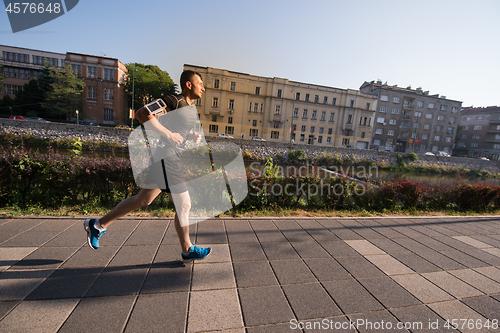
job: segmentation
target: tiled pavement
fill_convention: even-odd
[[[185,265],[179,261],[180,251],[173,223],[166,219],[123,219],[113,224],[101,241],[101,248],[95,252],[88,247],[81,219],[43,218],[0,220],[0,332],[203,332],[222,331],[234,333],[283,332],[499,332],[500,306],[500,217],[383,218],[233,219],[205,221],[192,226],[192,236],[197,244],[213,246],[213,253],[205,261]],[[446,329],[446,320],[457,329]]]

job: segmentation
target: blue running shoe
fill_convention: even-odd
[[[187,254],[183,252],[181,254],[183,259],[186,260],[201,260],[206,258],[211,252],[211,248],[209,247],[205,248],[201,248],[196,245],[193,245],[189,250]]]
[[[100,231],[96,229],[94,225],[97,220],[98,219],[86,219],[84,222],[84,227],[87,232],[87,238],[89,246],[93,249],[98,249],[99,247],[99,241],[100,237],[106,233],[106,231]]]

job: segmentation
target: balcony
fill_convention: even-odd
[[[409,110],[413,110],[415,107],[413,105],[407,104],[403,104],[403,109]]]
[[[277,113],[276,112],[273,116],[273,121],[281,121],[281,114]]]
[[[410,138],[406,135],[398,135],[397,140],[400,141],[406,141]]]

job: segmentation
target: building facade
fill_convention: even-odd
[[[2,51],[2,61],[4,78],[3,87],[0,99],[9,94],[13,99],[17,91],[22,90],[24,85],[34,78],[38,78],[41,74],[45,64],[59,68],[63,68],[68,63],[77,76],[84,78],[85,86],[82,96],[82,110],[79,110],[79,118],[99,123],[107,123],[112,124],[127,123],[129,113],[128,112],[126,94],[123,84],[127,74],[127,69],[119,60],[107,57],[81,54],[69,52],[65,54],[0,45],[0,51]],[[72,117],[76,117],[76,113],[72,113]]]
[[[446,96],[430,95],[428,91],[424,91],[420,88],[415,89],[398,87],[397,85],[390,86],[379,81],[363,82],[360,88],[361,92],[378,96],[378,107],[376,111],[371,147],[375,149],[403,152],[412,152],[422,153],[428,151],[444,151],[451,154],[453,150],[459,119],[462,102],[446,99]]]
[[[489,159],[496,160],[500,160],[500,107],[496,106],[490,106],[481,108],[465,108],[462,112],[460,119],[460,127],[457,142],[457,150],[463,155],[474,158],[485,157]]]
[[[329,87],[292,81],[282,78],[263,77],[208,67],[184,65],[184,70],[194,70],[202,75],[206,91],[197,102],[201,125],[206,136],[215,136],[219,133],[225,133],[234,137],[250,139],[256,136],[270,141],[327,146],[355,146],[366,149],[369,147],[377,101],[376,96],[361,93],[355,90]]]

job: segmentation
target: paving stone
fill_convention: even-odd
[[[228,243],[225,228],[222,220],[208,220],[197,223],[196,244],[224,244]]]
[[[288,284],[304,283],[313,282],[317,282],[317,280],[302,260],[277,260],[273,261],[269,261],[281,285]]]
[[[407,266],[397,260],[389,255],[368,255],[364,257],[370,261],[370,262],[376,266],[386,274],[390,276],[395,275],[406,274],[410,274],[415,272]]]
[[[361,240],[364,238],[352,230],[351,230],[344,227],[340,227],[338,228],[328,228],[332,233],[340,239],[345,241],[346,240]]]
[[[82,223],[76,223],[69,228],[59,233],[59,234],[43,245],[45,247],[70,247],[81,246],[87,243],[86,234],[84,231]]]
[[[471,237],[467,236],[454,236],[453,238],[470,245],[473,247],[481,249],[492,247],[492,246],[477,240]]]
[[[500,282],[500,269],[495,267],[490,267],[484,267],[474,268],[474,270],[484,275],[497,282]]]
[[[453,248],[441,242],[434,238],[430,237],[423,237],[418,239],[418,242],[424,245],[433,250],[438,251],[445,251],[454,250]]]
[[[288,323],[294,316],[282,291],[279,286],[271,286],[267,287],[262,287],[238,289],[245,326],[252,326],[282,323]]]
[[[130,295],[135,295],[139,292],[142,285],[148,272],[148,268],[135,268],[131,266],[125,267],[108,267],[102,272],[86,294],[85,297],[113,296]]]
[[[460,269],[466,268],[467,267],[463,265],[454,260],[447,257],[437,252],[423,252],[418,255],[436,266],[441,270],[445,270]]]
[[[114,246],[100,246],[98,250],[93,250],[87,244],[81,248],[65,262],[61,266],[61,268],[81,268],[100,267],[104,267],[108,264],[118,251],[120,247]]]
[[[420,256],[412,253],[406,254],[393,254],[393,257],[416,272],[420,273],[425,272],[439,271],[442,269],[435,265],[424,259]]]
[[[482,292],[463,282],[449,273],[447,272],[432,272],[430,273],[426,273],[420,274],[425,278],[446,291],[452,295],[457,298],[463,298],[467,297],[480,296],[484,294]]]
[[[243,244],[239,243],[234,243],[229,245],[231,256],[233,262],[244,261],[253,261],[268,260],[260,244],[256,243],[247,243]],[[283,243],[290,247],[287,243]]]
[[[23,300],[28,295],[49,276],[55,271],[51,269],[43,270],[17,270],[11,269],[0,273],[0,290],[2,291],[0,294],[0,301]]]
[[[428,303],[444,301],[455,299],[452,296],[441,289],[418,274],[409,274],[407,275],[400,275],[391,277],[395,281],[409,292],[414,296],[424,303]]]
[[[19,269],[54,269],[60,266],[79,249],[77,248],[48,248],[40,247],[13,265],[12,268]]]
[[[181,265],[184,263],[181,256],[181,248],[178,244],[170,245],[163,244],[160,245],[156,254],[153,262],[155,266],[166,265],[172,265],[176,266]],[[210,257],[213,253],[209,255]]]
[[[461,270],[448,271],[449,273],[472,286],[477,289],[487,294],[493,294],[500,293],[500,284],[478,273],[471,269],[465,269]]]
[[[496,266],[500,265],[500,249],[492,248],[488,248],[484,249],[470,249],[462,250],[464,253],[485,263],[489,265]]]
[[[263,243],[262,246],[266,255],[269,260],[278,260],[295,259],[299,259],[299,256],[292,246],[288,243]]]
[[[233,263],[227,262],[225,263],[195,263],[192,278],[192,290],[194,291],[218,289],[232,288],[236,288],[236,284],[232,264]]]
[[[0,244],[12,238],[33,228],[37,225],[42,223],[44,221],[37,219],[16,219],[14,220],[10,220],[10,222],[2,224],[0,227]]]
[[[321,247],[318,243],[314,242],[293,242],[291,244],[295,250],[299,255],[302,258],[331,258],[330,254]]]
[[[404,329],[398,329],[397,326],[398,321],[389,311],[385,310],[379,311],[360,314],[349,315],[349,318],[354,322],[357,329],[360,333],[371,332],[408,332]],[[393,328],[389,330],[388,327]]]
[[[272,221],[268,221],[252,220],[250,223],[256,234],[258,238],[261,243],[276,242],[287,242],[287,240],[274,224]]]
[[[383,251],[388,254],[401,253],[411,253],[409,250],[396,243],[390,239],[386,238],[381,238],[379,239],[374,239],[370,240],[371,243],[382,250]]]
[[[144,245],[159,244],[165,234],[166,230],[168,224],[161,220],[143,220],[134,231],[124,244],[125,246]]]
[[[496,299],[491,297],[485,296],[479,297],[469,298],[462,300],[462,302],[480,314],[487,319],[493,320],[500,318],[500,302]]]
[[[213,248],[212,249],[211,253],[202,261],[200,262],[205,263],[226,262],[231,262],[231,257],[230,250],[228,244],[207,244],[203,246],[209,247]]]
[[[404,235],[409,238],[416,240],[419,238],[425,237],[427,236],[417,231],[410,227],[402,226],[396,226],[398,227],[393,227],[394,230]]]
[[[353,333],[357,332],[351,325],[350,320],[344,316],[336,316],[338,317],[333,317],[308,321],[303,322],[305,328],[303,332],[310,333],[334,332]],[[292,326],[293,328],[296,326]]]
[[[49,241],[60,233],[55,231],[38,231],[34,228],[18,235],[6,241],[1,244],[2,247],[24,247],[22,246],[31,247],[37,247],[41,246]]]
[[[337,261],[332,258],[319,258],[317,259],[306,259],[304,260],[307,265],[319,281],[327,281],[348,279],[352,279],[352,277]]]
[[[450,325],[453,319],[457,319],[457,324],[460,325],[459,330],[462,332],[478,332],[478,329],[469,330],[466,326],[462,329],[463,322],[459,319],[464,319],[471,320],[471,319],[475,322],[478,320],[484,323],[486,319],[466,305],[461,302],[457,300],[442,302],[427,305],[435,312],[439,315],[446,320],[450,320]],[[480,332],[485,332],[489,330],[482,329]]]
[[[243,221],[238,220],[234,221],[225,221],[225,225],[229,244],[230,243],[258,243],[258,240],[253,229],[251,227],[248,221],[244,220]]]
[[[442,234],[432,229],[427,227],[427,226],[418,225],[416,226],[411,226],[410,228],[428,237],[441,237],[442,235]]]
[[[244,327],[244,326],[236,289],[227,289],[225,290],[216,290],[192,292],[190,295],[189,308],[189,314],[187,332],[201,332],[217,330],[221,330]]]
[[[500,257],[500,249],[498,248],[487,248],[489,249],[484,249],[484,251],[490,254],[495,256]]]
[[[317,241],[328,241],[339,240],[339,238],[337,237],[331,232],[316,221],[308,220],[297,220],[297,223],[305,230]]]
[[[82,299],[57,333],[93,332],[122,332],[136,299],[136,296],[123,296],[115,297],[103,297]],[[89,320],[89,318],[98,318],[95,320]]]
[[[474,238],[492,247],[500,248],[500,240],[493,238],[492,235],[484,236],[486,235],[476,235],[478,236],[474,236]]]
[[[233,263],[236,280],[238,288],[253,287],[263,286],[278,285],[278,282],[268,261],[256,261],[254,262],[237,262]]]
[[[126,327],[125,332],[184,332],[186,326],[188,299],[188,293],[172,293],[170,294],[140,295],[138,298]]]
[[[26,297],[27,300],[46,299],[80,298],[83,297],[103,269],[104,268],[81,268],[59,269],[54,272]]]
[[[19,301],[2,301],[4,302],[0,302],[0,320],[6,315],[20,303]]]
[[[50,333],[57,332],[67,318],[71,313],[79,301],[78,299],[62,299],[60,300],[54,300],[28,301],[22,302],[5,317],[0,323],[0,332],[5,332],[14,333],[18,332],[23,333],[31,332],[36,333]]]
[[[343,241],[323,241],[319,242],[322,247],[330,253],[330,255],[336,258],[340,257],[353,256],[359,256],[359,253],[357,252]]]
[[[430,248],[410,238],[399,238],[397,239],[393,239],[393,241],[404,247],[414,253],[418,253],[432,251]]]
[[[469,249],[473,248],[472,246],[465,243],[457,240],[451,237],[441,237],[435,239],[457,250]]]
[[[149,267],[157,251],[157,246],[149,245],[143,246],[124,246],[120,248],[120,249],[111,261],[108,266],[111,267],[116,267],[124,269],[132,268],[138,268]]]
[[[359,253],[364,256],[369,255],[376,255],[385,254],[385,252],[380,249],[366,240],[346,240],[345,242]]]
[[[372,295],[387,308],[401,307],[421,304],[421,302],[389,277],[376,277],[378,278],[360,279],[358,280]]]
[[[282,286],[287,298],[290,303],[293,310],[296,315],[298,320],[302,320],[325,317],[336,316],[341,315],[341,312],[332,299],[319,283],[313,283],[309,284],[303,284]]]
[[[428,333],[443,332],[459,332],[455,330],[448,330],[444,327],[445,321],[425,305],[420,305],[416,306],[392,309],[390,311],[403,325],[407,326],[410,332]]]
[[[283,323],[285,324],[270,325],[247,327],[246,332],[249,333],[289,333],[291,329],[291,327],[290,323]]]
[[[322,282],[325,288],[339,307],[345,314],[362,313],[383,309],[384,307],[356,280],[341,280],[343,281],[327,282]]]
[[[375,230],[375,231],[384,236],[391,239],[396,238],[406,238],[406,236],[402,234],[390,227],[377,227]]]
[[[0,247],[0,272],[7,269],[37,249],[37,247]]]
[[[372,277],[385,276],[385,274],[374,265],[366,259],[362,257],[358,256],[359,257],[342,257],[336,258],[339,263],[351,274],[356,278],[365,278]]]
[[[488,265],[488,264],[473,257],[463,252],[459,251],[442,251],[438,252],[464,265],[469,268],[483,267]]]
[[[150,269],[144,282],[144,284],[141,290],[141,294],[160,293],[182,292],[186,292],[190,290],[192,269],[192,265],[187,265],[181,264],[176,266],[175,265],[155,266]]]
[[[179,239],[176,231],[175,226],[173,219],[171,219],[167,227],[164,237],[162,241],[162,245],[179,245]],[[197,224],[193,225],[190,225],[190,231],[191,239],[195,239],[192,237],[195,237],[197,228]]]

